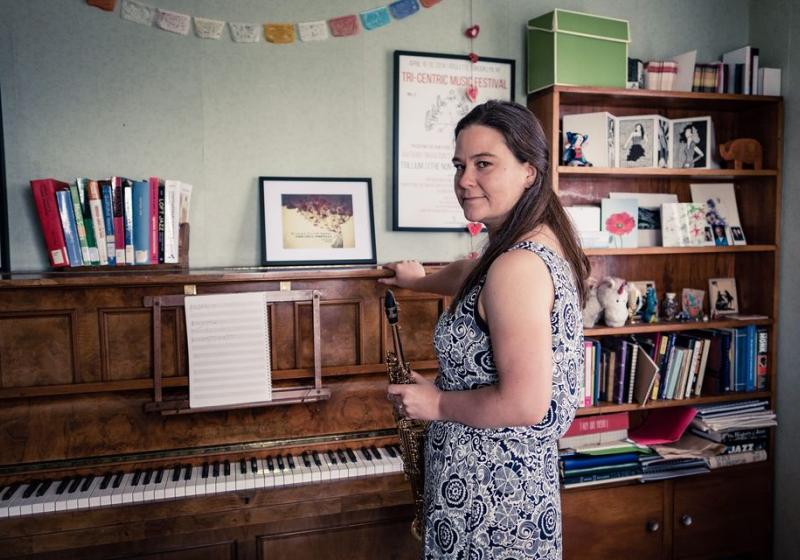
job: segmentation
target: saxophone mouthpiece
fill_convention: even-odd
[[[397,303],[391,289],[387,289],[385,297],[385,311],[386,315],[389,325],[397,325],[399,316],[398,315]]]

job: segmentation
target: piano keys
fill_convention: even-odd
[[[365,446],[354,449],[348,447],[332,450],[304,450],[299,453],[286,453],[259,458],[251,457],[205,462],[201,465],[177,464],[169,468],[136,469],[131,472],[109,471],[96,475],[77,475],[56,479],[38,479],[25,482],[17,482],[0,487],[0,518],[42,514],[52,512],[81,510],[117,505],[185,498],[264,488],[277,488],[399,473],[404,472],[399,450],[395,444],[383,447]]]

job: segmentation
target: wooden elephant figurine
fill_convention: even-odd
[[[755,170],[761,170],[763,163],[763,153],[761,144],[757,140],[750,138],[737,138],[719,146],[720,156],[727,161],[734,160],[734,169],[739,170],[743,168],[743,163],[752,164]]]

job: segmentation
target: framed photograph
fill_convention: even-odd
[[[659,115],[641,115],[637,116],[618,117],[617,161],[620,168],[644,168],[667,167],[669,159],[669,139],[670,129],[669,120]]]
[[[397,231],[466,231],[467,221],[454,193],[453,178],[454,129],[459,120],[476,105],[491,99],[513,100],[515,88],[514,60],[482,57],[473,64],[468,56],[399,51],[394,52],[393,229]]]
[[[738,313],[738,302],[735,278],[713,278],[709,280],[709,303],[710,313],[712,318]]]
[[[376,256],[371,183],[370,178],[319,178],[259,177],[261,204],[262,264],[266,266],[299,265],[323,265],[376,264]]]
[[[711,152],[713,129],[711,117],[695,117],[684,119],[675,119],[671,121],[671,133],[670,168],[711,168]]]
[[[703,316],[703,306],[705,291],[696,289],[684,288],[682,291],[682,310],[686,312],[690,320],[701,320]]]

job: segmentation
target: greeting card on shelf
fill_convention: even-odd
[[[715,239],[720,242],[716,244],[733,245],[746,245],[746,239],[740,221],[733,183],[703,183],[699,184],[690,184],[691,197],[693,202],[706,204],[706,219],[709,225],[715,233]],[[721,243],[723,237],[726,242]]]
[[[588,113],[564,115],[562,120],[563,144],[562,161],[563,165],[578,166],[617,167],[616,158],[616,137],[617,117],[607,112]]]
[[[638,237],[638,247],[656,247],[662,245],[662,234],[661,205],[665,203],[678,203],[678,196],[673,193],[642,193],[612,192],[608,194],[611,199],[630,198],[636,198],[638,205],[638,217],[637,221]]]
[[[638,244],[638,232],[637,228],[638,214],[638,203],[636,198],[624,198],[612,199],[601,200],[601,221],[604,233],[608,234],[609,246],[617,248],[636,248]]]

